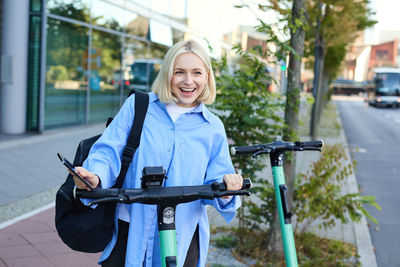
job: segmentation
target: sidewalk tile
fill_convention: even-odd
[[[41,222],[37,222],[33,221],[24,220],[19,222],[8,227],[7,227],[6,231],[11,233],[12,232],[24,234],[31,233],[39,233],[54,232],[54,231],[50,226],[45,223]]]
[[[34,247],[38,250],[44,255],[64,254],[67,254],[73,252],[72,250],[60,241],[57,241],[57,242],[33,244]]]
[[[51,255],[47,256],[52,263],[56,266],[63,267],[81,267],[96,266],[100,266],[96,263],[98,261],[91,258],[87,255],[82,253],[76,253],[72,254],[65,254]]]
[[[0,232],[0,247],[18,246],[21,245],[28,245],[28,243],[21,235],[16,233]]]
[[[33,244],[48,243],[53,243],[58,242],[60,238],[59,239],[58,235],[53,232],[50,232],[46,233],[26,233],[21,235],[29,242]]]
[[[33,257],[21,258],[16,259],[6,260],[6,266],[11,267],[54,267],[54,265],[44,257],[42,256],[37,256]]]
[[[18,246],[0,247],[0,258],[4,260],[16,258],[23,258],[33,256],[37,256],[41,254],[35,249],[35,248],[30,245],[20,245]]]

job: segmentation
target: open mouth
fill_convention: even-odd
[[[197,89],[195,88],[178,88],[184,93],[191,93],[195,91]]]

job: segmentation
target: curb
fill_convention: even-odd
[[[351,221],[353,228],[354,232],[357,251],[360,257],[359,261],[362,267],[378,267],[371,239],[370,233],[368,228],[367,221],[363,214],[359,223]],[[338,109],[336,108],[337,117],[341,127],[340,130],[340,138],[343,142],[347,157],[351,160],[351,155],[350,151],[344,131],[340,115]],[[349,193],[359,193],[357,180],[356,179],[355,172],[354,169],[352,173],[349,177],[347,187]],[[335,103],[336,107],[337,107],[336,101]]]

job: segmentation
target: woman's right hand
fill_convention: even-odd
[[[100,183],[100,180],[98,176],[82,167],[75,167],[75,171],[83,178],[87,180],[94,188],[98,187]],[[73,177],[75,184],[79,189],[85,189],[90,191],[90,188],[86,185],[77,177],[73,175],[74,174],[70,172]]]

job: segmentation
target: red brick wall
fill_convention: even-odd
[[[371,54],[369,64],[369,68],[380,67],[395,67],[397,66],[396,62],[398,46],[398,40],[396,39],[393,41],[377,45],[371,47]]]

